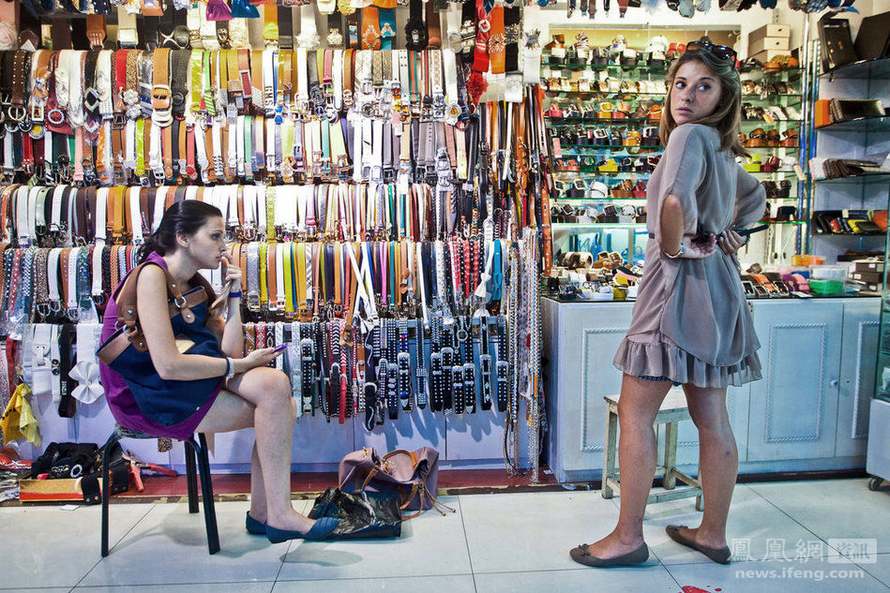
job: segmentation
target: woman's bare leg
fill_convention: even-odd
[[[266,513],[265,517],[253,515],[258,520],[265,519],[268,524],[279,529],[305,531],[311,528],[314,521],[296,512],[291,505],[290,480],[292,433],[296,414],[289,380],[283,372],[267,367],[253,369],[228,381],[227,390],[220,393],[220,401],[216,402],[198,428],[199,431],[222,432],[244,427],[231,420],[231,397],[244,400],[253,406],[253,423],[256,434],[256,452],[262,476],[261,480],[264,488]],[[258,490],[253,490],[253,481],[261,479],[258,475],[252,477],[252,493],[259,494]],[[262,515],[258,507],[257,513]]]
[[[660,406],[671,387],[670,381],[648,381],[624,374],[619,404],[619,422],[620,428],[619,441],[620,509],[618,523],[611,533],[594,543],[587,545],[588,553],[599,558],[606,559],[622,555],[638,548],[643,542],[643,518],[656,467],[657,444],[653,424]]]
[[[699,544],[712,548],[726,547],[726,524],[738,470],[738,452],[726,405],[726,389],[700,388],[693,385],[685,385],[685,391],[690,415],[699,432],[700,477],[705,505],[700,527],[684,530],[685,535],[692,537]]]

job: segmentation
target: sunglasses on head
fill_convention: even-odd
[[[704,51],[721,60],[734,62],[736,59],[736,51],[730,47],[723,45],[714,44],[706,40],[700,40],[687,43],[686,48],[686,52],[693,52]]]

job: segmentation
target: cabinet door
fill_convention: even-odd
[[[620,393],[621,372],[612,365],[614,355],[630,324],[632,307],[630,303],[599,303],[587,305],[562,305],[558,320],[559,342],[559,367],[556,371],[560,399],[556,413],[560,417],[551,419],[552,424],[559,424],[559,446],[564,470],[597,470],[602,469],[603,441],[606,418],[604,395]]]
[[[759,353],[763,369],[763,380],[751,383],[748,447],[748,461],[770,461],[834,457],[843,316],[843,302],[797,301],[773,302],[754,302],[754,323],[762,347]]]
[[[840,383],[839,387],[838,420],[836,438],[836,456],[865,456],[869,419],[870,401],[875,392],[875,383],[879,333],[880,299],[861,299],[845,303]]]

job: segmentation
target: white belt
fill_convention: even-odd
[[[164,213],[166,201],[166,186],[160,186],[155,194],[155,201],[153,213],[152,232],[156,232],[160,225]]]
[[[61,299],[58,278],[61,250],[61,248],[51,248],[48,254],[47,261],[48,295],[51,310],[55,312],[59,312],[61,305]]]
[[[132,235],[132,242],[136,245],[140,245],[144,242],[140,200],[141,187],[130,187],[128,191],[128,197],[130,204],[130,208]]]
[[[103,278],[102,271],[103,249],[102,245],[96,244],[92,256],[92,282],[91,293],[94,298],[98,299],[103,296]]]
[[[26,247],[30,245],[30,235],[29,219],[30,215],[29,208],[29,187],[23,186],[16,191],[16,234],[19,244]]]
[[[79,304],[77,298],[77,260],[81,248],[75,247],[70,250],[70,257],[68,261],[68,270],[62,270],[62,274],[67,274],[68,284],[68,292],[66,306],[70,318],[76,321],[79,310]]]

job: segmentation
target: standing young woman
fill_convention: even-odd
[[[121,426],[159,436],[187,439],[196,432],[215,433],[255,427],[256,439],[252,454],[251,503],[245,526],[251,534],[265,534],[272,542],[296,538],[328,539],[339,522],[329,517],[314,521],[296,512],[291,505],[290,478],[292,436],[296,412],[289,379],[282,371],[266,366],[281,353],[272,348],[258,349],[244,356],[244,339],[239,307],[242,273],[237,265],[232,265],[225,243],[225,225],[220,210],[199,200],[185,200],[168,207],[158,228],[140,249],[139,261],[150,263],[135,277],[138,324],[149,352],[132,352],[128,360],[127,379],[106,364],[100,364],[100,372],[110,409]],[[223,322],[209,306],[214,298],[211,288],[208,300],[190,306],[189,322],[184,311],[171,319],[172,300],[168,291],[168,283],[182,293],[183,304],[191,290],[208,287],[197,272],[202,269],[217,268],[223,261],[226,265],[225,283],[231,282],[228,319]],[[116,335],[118,295],[130,276],[122,280],[105,312],[102,335],[103,344]],[[176,346],[176,339],[184,337],[195,343],[183,355]]]
[[[645,267],[631,325],[613,361],[624,374],[619,402],[621,488],[619,521],[613,531],[599,541],[571,549],[571,558],[582,564],[601,567],[644,563],[650,554],[643,538],[642,522],[656,464],[656,441],[653,425],[659,407],[672,385],[683,385],[691,417],[700,434],[700,474],[706,508],[699,527],[669,526],[666,533],[674,540],[699,551],[718,563],[729,562],[730,551],[726,544],[726,523],[738,467],[738,454],[726,407],[726,387],[760,379],[759,346],[743,290],[735,253],[745,242],[735,230],[760,220],[765,208],[765,189],[735,161],[735,156],[748,156],[739,143],[741,87],[733,50],[704,40],[687,44],[687,51],[669,68],[669,86],[659,132],[666,151],[648,183],[649,240]]]

